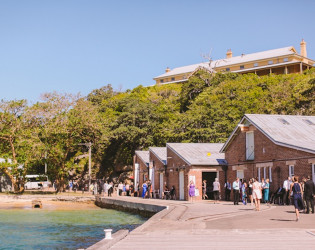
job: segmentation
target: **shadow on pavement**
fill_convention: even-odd
[[[269,220],[278,221],[284,221],[291,222],[296,220],[282,219],[271,219]]]

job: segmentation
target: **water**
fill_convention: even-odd
[[[72,249],[85,248],[105,238],[103,229],[110,228],[115,232],[121,229],[127,229],[131,230],[143,223],[146,219],[142,217],[109,209],[95,209],[65,210],[26,209],[0,209],[0,249]]]

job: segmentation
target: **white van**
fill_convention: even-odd
[[[49,187],[51,184],[46,175],[26,175],[25,178],[26,181],[24,187],[26,190],[29,189],[41,189]]]

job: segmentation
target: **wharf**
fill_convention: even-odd
[[[261,212],[254,211],[254,206],[241,204],[236,206],[231,202],[222,202],[215,204],[211,201],[204,201],[192,203],[185,201],[180,201],[149,199],[151,200],[132,197],[116,197],[107,199],[118,201],[125,204],[134,203],[142,207],[143,205],[162,206],[167,208],[151,217],[148,221],[131,232],[125,237],[118,241],[112,242],[110,249],[165,249],[222,249],[259,247],[273,249],[315,249],[315,214],[300,214],[300,220],[296,223],[294,210],[294,206],[261,205]],[[92,249],[108,249],[107,245],[98,244],[98,247]]]

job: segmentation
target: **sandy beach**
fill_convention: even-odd
[[[0,209],[32,209],[32,200],[41,200],[42,204],[42,209],[47,210],[71,210],[102,209],[93,204],[95,203],[87,197],[82,197],[83,201],[77,202],[76,200],[81,197],[74,196],[76,197],[68,196],[52,196],[46,195],[48,196],[39,195],[41,196],[32,195],[18,196],[4,195],[0,195]],[[37,209],[39,208],[34,208]]]

